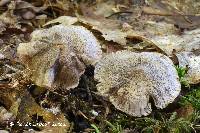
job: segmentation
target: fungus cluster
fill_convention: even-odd
[[[31,41],[27,43],[20,43],[17,51],[19,58],[26,66],[26,73],[36,85],[49,88],[51,91],[59,88],[68,89],[74,88],[78,85],[80,77],[84,72],[86,65],[95,65],[95,73],[94,78],[99,82],[97,85],[97,89],[100,95],[108,98],[111,103],[118,109],[130,115],[139,117],[143,115],[146,116],[152,112],[150,98],[152,98],[156,107],[161,109],[166,107],[170,103],[180,94],[181,87],[177,73],[172,61],[167,56],[158,53],[148,52],[137,53],[128,51],[117,51],[119,52],[109,54],[102,58],[102,52],[98,42],[92,33],[82,26],[58,25],[48,29],[36,30],[31,35]]]
[[[166,107],[170,103],[174,101],[174,100],[179,94],[181,87],[177,73],[171,60],[167,56],[157,53],[144,52],[142,53],[137,53],[126,51],[120,51],[118,52],[109,54],[100,60],[97,64],[95,68],[95,79],[99,81],[97,85],[97,89],[100,95],[108,97],[111,103],[118,109],[124,112],[133,116],[140,116],[144,115],[144,116],[148,115],[152,111],[150,102],[149,101],[150,97],[152,97],[154,101],[156,107],[161,109]]]
[[[80,76],[84,73],[85,69],[85,65],[90,65],[90,64],[94,65],[96,61],[97,61],[101,58],[102,52],[100,46],[98,42],[92,33],[85,28],[81,26],[68,26],[59,25],[46,29],[38,30],[34,31],[31,35],[31,41],[27,43],[20,43],[18,48],[17,53],[22,63],[26,64],[27,70],[27,74],[36,85],[44,87],[48,87],[52,90],[59,88],[69,89],[74,88],[78,85]]]

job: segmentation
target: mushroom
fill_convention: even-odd
[[[179,62],[179,66],[183,67],[187,67],[188,69],[187,73],[184,78],[185,78],[186,81],[190,84],[196,84],[200,83],[200,55],[196,55],[191,52],[181,52],[176,54],[177,57]]]
[[[31,35],[31,41],[27,43],[20,43],[17,49],[17,53],[22,63],[24,63],[27,68],[25,71],[27,74],[36,85],[43,87],[47,87],[53,90],[60,88],[70,89],[74,88],[78,85],[80,76],[84,73],[86,65],[94,65],[101,57],[102,53],[99,42],[96,39],[92,33],[85,28],[81,26],[71,26],[57,25],[48,29],[36,30]]]
[[[175,98],[179,95],[181,88],[177,72],[171,60],[167,56],[157,53],[146,52],[140,53],[136,53],[128,51],[117,51],[119,52],[109,54],[100,60],[95,67],[95,79],[99,81],[97,85],[97,89],[100,95],[107,97],[112,104],[118,109],[130,115],[139,117],[143,115],[145,116],[151,113],[152,109],[151,108],[151,104],[149,101],[150,97],[153,98],[156,107],[161,109],[165,108],[168,104],[173,102]]]

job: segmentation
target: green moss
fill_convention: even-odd
[[[183,86],[190,88],[190,86],[187,80],[185,80],[185,76],[187,72],[187,68],[178,66],[176,66],[176,68],[179,78],[180,81]]]
[[[157,114],[160,115],[156,118],[151,117],[153,118],[148,117],[140,118],[136,119],[136,128],[137,128],[141,130],[141,132],[148,133],[184,133],[190,133],[192,129],[191,127],[191,123],[190,121],[183,118],[178,118],[176,112],[174,112],[169,116],[171,117],[168,117],[160,113]]]
[[[185,106],[183,105],[191,104],[195,109],[200,110],[200,87],[194,89],[186,95],[182,97],[181,98],[180,103],[179,101],[180,105]]]

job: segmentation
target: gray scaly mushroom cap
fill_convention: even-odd
[[[152,109],[151,110],[151,105],[149,102],[149,98],[152,97],[157,108],[164,108],[170,103],[174,101],[174,100],[179,94],[181,87],[179,80],[178,75],[171,60],[167,56],[157,53],[144,52],[142,53],[135,53],[127,51],[120,51],[116,53],[111,53],[100,60],[95,67],[95,79],[99,81],[97,85],[97,89],[100,94],[101,95],[109,98],[110,102],[118,109],[124,112],[133,116],[137,116],[139,117],[143,115],[145,116],[151,113]]]
[[[185,78],[186,81],[190,84],[196,84],[200,83],[200,55],[196,55],[191,52],[179,52],[181,53],[177,53],[176,56],[178,57],[179,65],[179,66],[183,67],[187,67],[188,69],[187,73],[184,78]]]
[[[85,28],[81,26],[68,26],[58,25],[47,29],[38,30],[34,31],[31,35],[31,41],[27,43],[20,43],[17,52],[20,59],[27,67],[26,71],[29,76],[38,86],[47,87],[51,88],[51,90],[59,88],[63,88],[67,89],[74,88],[78,85],[80,76],[84,73],[85,69],[85,65],[89,65],[90,64],[94,65],[101,57],[102,53],[100,45],[92,33]]]

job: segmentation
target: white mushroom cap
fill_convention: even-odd
[[[110,54],[106,56],[99,61],[95,67],[95,77],[99,82],[97,85],[97,89],[100,95],[108,97],[112,104],[118,109],[126,113],[131,115],[136,116],[148,115],[151,111],[151,105],[149,102],[149,97],[152,97],[157,108],[164,108],[170,103],[174,101],[174,100],[179,94],[181,87],[179,80],[178,75],[174,66],[171,60],[167,56],[157,53],[144,52],[142,53],[135,53],[127,51],[118,51],[120,52]]]
[[[31,36],[32,36],[32,41],[37,41],[39,40],[46,41],[53,44],[67,44],[68,46],[72,48],[72,49],[76,54],[80,58],[87,64],[94,64],[102,57],[102,53],[101,48],[99,43],[95,37],[90,31],[85,28],[81,26],[71,26],[57,25],[48,29],[38,30],[34,31]]]
[[[187,67],[188,69],[187,73],[184,78],[185,78],[188,83],[191,84],[195,84],[200,83],[200,55],[196,55],[191,52],[180,52],[182,53],[177,53],[176,55],[178,59],[179,63],[179,66],[183,67]]]
[[[36,84],[43,87],[48,87],[52,89],[63,88],[67,89],[74,88],[78,85],[80,76],[84,73],[85,69],[85,65],[93,64],[101,58],[102,51],[98,42],[92,33],[85,28],[80,26],[66,26],[58,25],[52,27],[48,29],[38,30],[34,31],[31,36],[32,36],[31,42],[25,43],[20,43],[17,52],[20,59],[27,67],[27,73]]]

